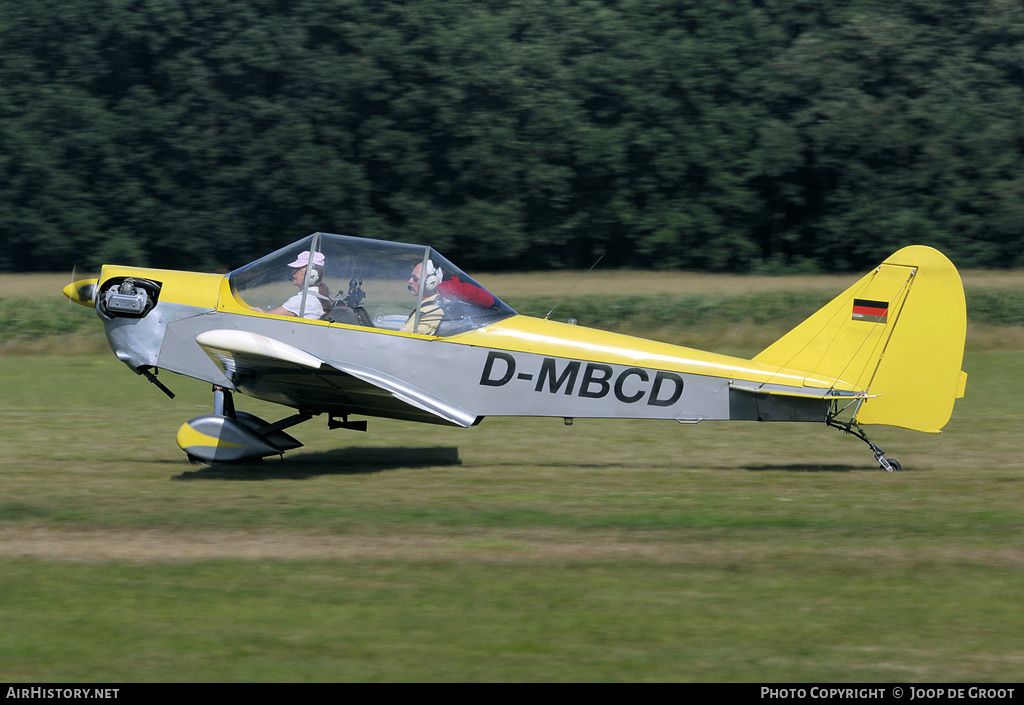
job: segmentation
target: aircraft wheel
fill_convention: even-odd
[[[901,471],[902,467],[898,460],[894,459],[887,459],[890,465],[894,471]]]
[[[187,454],[187,457],[190,464],[197,467],[207,468],[212,467],[214,463],[211,461],[205,460],[191,454]]]

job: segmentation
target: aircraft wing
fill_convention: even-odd
[[[197,336],[196,341],[238,389],[254,397],[317,413],[326,412],[336,415],[358,414],[466,427],[474,425],[478,416],[423,391],[407,382],[365,367],[333,361],[329,362],[281,341],[248,331],[232,330],[210,330]]]

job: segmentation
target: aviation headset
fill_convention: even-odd
[[[316,287],[322,277],[316,266],[308,269],[305,265],[301,267],[294,267],[293,270],[298,271],[308,272],[307,282],[306,282],[309,287]]]
[[[428,292],[434,292],[441,282],[443,277],[443,272],[439,267],[435,267],[432,261],[428,258],[426,265],[426,275],[423,280],[424,290]]]

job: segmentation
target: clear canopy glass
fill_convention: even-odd
[[[249,308],[266,312],[293,315],[351,325],[441,336],[448,336],[475,329],[514,315],[514,311],[430,247],[351,237],[325,233],[316,233],[229,273],[229,279],[233,295]]]

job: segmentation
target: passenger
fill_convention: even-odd
[[[411,293],[419,297],[422,289],[423,298],[419,310],[419,319],[417,324],[415,310],[410,316],[401,330],[405,332],[415,332],[427,335],[433,335],[445,314],[440,300],[458,301],[484,308],[492,307],[495,302],[494,296],[484,289],[467,282],[463,282],[456,276],[452,276],[448,281],[443,281],[443,271],[428,259],[426,263],[426,275],[423,276],[423,263],[419,263],[413,268],[407,287]]]
[[[313,266],[309,271],[309,288],[306,294],[305,309],[302,318],[318,320],[322,318],[330,307],[330,291],[323,281],[325,260],[324,255],[319,252],[315,252],[313,258]],[[301,252],[297,259],[287,265],[291,270],[291,279],[293,284],[299,288],[299,292],[290,298],[279,307],[267,312],[275,315],[298,316],[302,301],[307,269],[309,264],[309,251]]]

